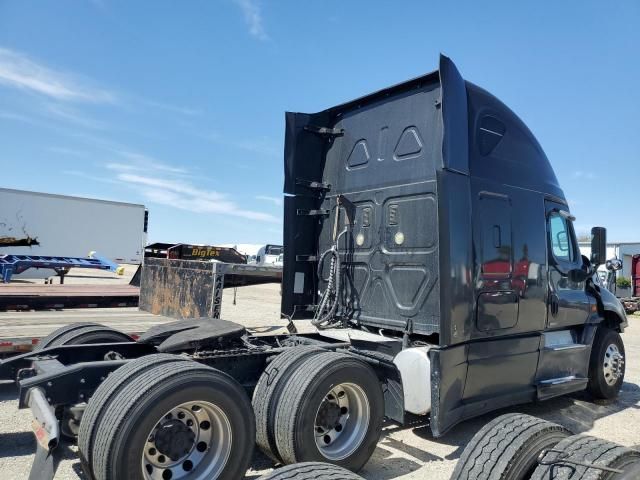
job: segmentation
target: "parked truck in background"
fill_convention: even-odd
[[[79,257],[84,257],[93,251],[118,263],[141,263],[144,253],[146,239],[148,215],[144,205],[52,194],[0,188],[0,254],[16,254]],[[19,275],[37,278],[43,278],[56,274],[52,270],[32,269]]]
[[[585,389],[596,398],[614,399],[622,386],[625,368],[622,338],[627,321],[621,302],[595,279],[597,267],[606,261],[606,230],[594,226],[591,259],[580,255],[568,203],[543,150],[525,124],[497,98],[463,78],[451,60],[442,56],[437,71],[314,114],[286,114],[284,241],[282,313],[290,319],[307,319],[318,328],[316,333],[253,336],[238,324],[207,318],[181,321],[152,328],[136,341],[99,325],[68,326],[44,339],[39,351],[0,362],[0,379],[17,379],[21,408],[32,408],[39,445],[34,469],[46,472],[62,436],[76,438],[83,468],[89,479],[238,479],[245,474],[255,443],[276,463],[324,461],[358,471],[375,450],[385,418],[406,426],[422,416],[437,438],[463,420],[509,405],[542,400]]]

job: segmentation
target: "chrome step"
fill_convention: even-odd
[[[589,346],[585,344],[572,343],[570,344],[564,344],[545,346],[544,349],[546,351],[555,351],[576,350],[580,350],[585,349]]]

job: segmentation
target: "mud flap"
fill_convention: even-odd
[[[53,480],[58,465],[60,460],[60,448],[47,449],[40,444],[40,442],[36,442],[37,448],[35,458],[29,475],[28,480]]]

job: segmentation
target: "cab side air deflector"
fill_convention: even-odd
[[[442,147],[444,167],[451,170],[469,175],[468,143],[467,96],[465,82],[452,60],[444,55],[440,55],[439,71],[441,86],[443,129],[443,143]]]

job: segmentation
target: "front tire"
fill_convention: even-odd
[[[384,410],[382,389],[376,374],[369,365],[351,355],[333,352],[328,352],[310,356],[292,373],[281,394],[275,417],[275,436],[278,451],[284,462],[288,464],[311,461],[327,462],[355,471],[363,467],[374,451],[381,432]]]
[[[253,452],[255,437],[255,422],[248,397],[240,385],[225,373],[197,363],[179,361],[156,366],[143,372],[121,389],[105,410],[97,430],[92,460],[92,471],[96,480],[158,480],[235,480],[244,476]]]
[[[532,480],[614,480],[618,478],[632,479],[638,477],[633,477],[628,470],[640,462],[640,452],[632,450],[608,441],[584,435],[576,435],[567,438],[555,446],[553,451],[547,453],[542,460],[546,463],[551,463],[559,458],[563,458],[559,462],[551,465],[539,464],[530,479]],[[627,471],[630,476],[624,476],[597,468],[590,468],[586,466],[573,464],[572,461]]]
[[[544,450],[551,449],[559,442],[571,434],[567,429],[559,425],[526,414],[510,413],[498,417],[487,424],[473,436],[465,448],[456,466],[451,480],[528,480],[537,466],[537,457]]]
[[[305,462],[286,466],[279,468],[268,474],[260,477],[258,480],[364,480],[362,477],[350,471],[338,466],[330,464],[318,462]]]
[[[597,331],[593,342],[589,365],[589,380],[587,388],[588,391],[594,398],[611,400],[617,397],[624,381],[625,367],[625,351],[623,342],[619,333],[604,326],[600,326]]]

